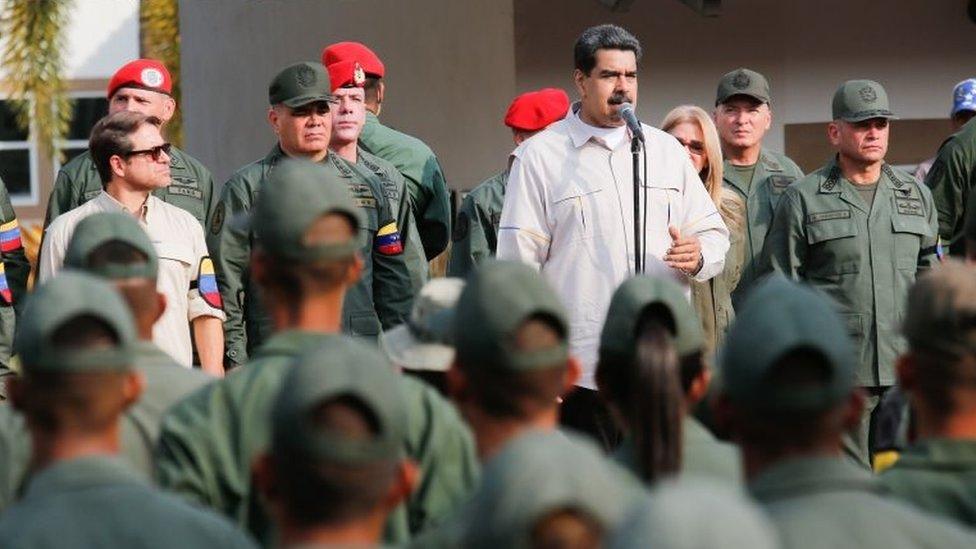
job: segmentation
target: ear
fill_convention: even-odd
[[[579,69],[574,69],[573,76],[574,83],[580,98],[586,97],[585,96],[583,83],[586,77],[586,75]]]
[[[172,97],[166,96],[164,100],[162,117],[161,118],[164,125],[171,120],[175,113],[176,109],[176,101]]]
[[[377,97],[376,101],[377,105],[377,114],[384,100],[385,96],[385,82],[381,80],[377,83]]]
[[[773,113],[769,105],[768,104],[766,105],[767,109],[767,119],[766,130],[769,130],[771,127],[773,119]]]
[[[347,276],[345,281],[347,286],[353,286],[361,279],[364,268],[364,261],[359,251],[357,251],[355,255],[354,259],[347,272]]]
[[[907,392],[911,392],[917,385],[916,362],[911,352],[907,352],[896,358],[895,368],[899,386]]]
[[[165,294],[157,292],[156,296],[157,306],[157,310],[154,316],[153,324],[159,321],[162,317],[167,307],[167,299]]]
[[[837,121],[832,122],[828,123],[826,130],[828,140],[831,145],[835,146],[839,145],[840,139],[840,129]]]
[[[417,464],[413,460],[405,459],[398,464],[395,481],[386,497],[383,503],[385,509],[390,512],[409,498],[419,484],[421,473]]]
[[[581,363],[576,357],[570,356],[567,362],[567,367],[564,378],[564,389],[563,394],[566,395],[573,391],[582,374],[583,369]]]
[[[856,388],[851,394],[842,406],[844,406],[843,417],[842,415],[843,427],[846,430],[851,430],[857,428],[860,424],[866,400],[864,391],[860,388]]]
[[[712,376],[711,370],[707,367],[703,367],[697,376],[693,379],[686,395],[686,399],[690,408],[703,400],[707,395],[709,386],[711,382]]]
[[[279,128],[278,130],[279,115],[277,111],[274,106],[268,108],[267,119],[273,130],[276,135],[280,135]]]
[[[119,155],[112,155],[109,160],[109,165],[113,176],[120,178],[124,178],[126,173],[126,163],[124,159]]]
[[[133,371],[126,375],[123,386],[124,400],[124,408],[128,408],[137,402],[143,393],[145,386],[145,377],[141,372]]]

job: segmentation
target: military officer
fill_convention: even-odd
[[[395,216],[378,179],[364,177],[359,170],[336,154],[330,154],[328,147],[332,131],[332,110],[335,105],[328,74],[322,64],[307,62],[290,65],[277,74],[270,84],[268,119],[279,141],[264,158],[240,168],[224,185],[219,203],[209,229],[208,243],[216,265],[217,277],[227,316],[225,324],[225,364],[231,367],[244,363],[249,353],[267,339],[272,329],[271,321],[249,269],[250,252],[254,243],[254,233],[231,220],[248,211],[276,165],[285,157],[303,158],[322,164],[329,173],[348,187],[367,216],[366,221],[360,228],[364,234],[362,252],[365,263],[362,276],[347,295],[342,318],[342,330],[355,335],[371,337],[404,321],[409,313],[413,292]]]
[[[11,373],[10,364],[17,315],[27,291],[27,283],[31,268],[24,250],[19,223],[8,194],[5,183],[0,178],[0,400],[4,399],[6,393],[3,378]]]
[[[137,59],[126,64],[115,73],[110,81],[107,92],[109,114],[121,111],[132,111],[154,116],[166,123],[172,118],[177,107],[172,95],[172,79],[167,69],[161,62],[151,59]],[[185,210],[194,216],[206,228],[216,202],[213,189],[214,185],[211,173],[199,161],[180,149],[172,146],[170,153],[171,184],[167,187],[156,191],[155,195],[162,200]],[[99,195],[102,189],[102,184],[90,153],[85,151],[72,159],[59,170],[48,203],[44,226],[48,226],[56,217],[81,205]]]
[[[866,465],[870,465],[869,439],[872,414],[886,388],[894,383],[894,362],[904,343],[898,332],[909,287],[915,282],[916,273],[936,262],[936,213],[929,190],[910,175],[885,163],[889,131],[888,120],[893,117],[885,90],[880,84],[867,80],[851,80],[841,85],[832,98],[833,121],[828,126],[828,137],[837,154],[827,165],[791,185],[782,195],[762,255],[763,271],[777,270],[794,279],[804,281],[827,292],[842,307],[845,326],[856,342],[857,383],[868,390],[869,400],[860,426],[852,432],[849,450]]]
[[[745,241],[744,260],[739,281],[732,293],[733,305],[738,308],[749,287],[756,277],[759,259],[778,199],[789,185],[804,175],[797,165],[786,156],[763,147],[763,138],[771,126],[772,117],[770,87],[766,78],[759,73],[744,67],[725,74],[719,81],[716,98],[716,105],[713,115],[720,138],[724,160],[723,184],[738,194],[746,205]]]
[[[721,389],[716,408],[716,417],[730,428],[734,439],[741,447],[748,488],[777,528],[783,547],[796,548],[856,547],[875,548],[892,547],[925,548],[971,547],[976,540],[970,532],[885,497],[878,479],[842,456],[842,433],[860,422],[864,396],[855,383],[858,367],[855,348],[846,330],[846,323],[829,298],[815,289],[775,276],[761,282],[751,291],[730,330],[721,357]]]
[[[264,496],[279,533],[279,543],[284,547],[380,547],[384,521],[408,497],[419,479],[417,465],[403,454],[401,442],[406,437],[408,409],[402,395],[401,378],[375,348],[349,338],[341,338],[300,358],[284,380],[273,405],[270,448],[253,466],[255,482]],[[349,395],[355,395],[356,402],[349,402]]]
[[[882,480],[893,494],[931,513],[957,520],[971,528],[976,527],[976,330],[973,323],[976,318],[976,267],[951,261],[933,270],[920,278],[909,294],[907,315],[903,329],[908,342],[908,350],[899,358],[897,366],[899,385],[907,394],[915,414],[916,442],[903,451],[897,462],[881,476]]]
[[[971,120],[943,144],[925,180],[925,185],[931,189],[938,215],[939,231],[943,245],[947,245],[949,254],[956,256],[962,256],[967,253],[967,240],[972,242],[976,251],[976,193],[972,192],[976,182],[976,122]]]
[[[23,375],[10,383],[11,403],[24,414],[33,445],[31,478],[27,481],[21,500],[0,515],[0,538],[5,548],[88,547],[254,547],[252,542],[225,520],[208,511],[194,508],[174,497],[154,491],[118,459],[120,415],[138,399],[143,388],[142,376],[133,368],[135,336],[132,316],[122,298],[109,284],[88,275],[68,271],[38,288],[26,306],[16,345],[23,364]]]
[[[270,441],[270,415],[274,397],[294,360],[308,351],[335,344],[349,300],[345,294],[355,287],[365,268],[361,254],[361,226],[369,222],[371,213],[354,202],[341,174],[328,164],[281,158],[264,183],[268,188],[257,196],[249,221],[256,245],[252,253],[251,278],[262,291],[275,331],[240,371],[206,387],[173,406],[164,419],[156,460],[158,483],[198,503],[215,508],[255,534],[261,540],[270,544],[275,533],[255,488],[251,483],[251,465]],[[386,541],[404,542],[414,533],[452,511],[467,496],[478,474],[472,435],[448,401],[422,382],[405,377],[401,384],[408,409],[406,419],[408,427],[402,443],[403,452],[421,466],[422,477],[415,493],[387,520]]]
[[[396,217],[404,250],[404,255],[411,277],[414,293],[418,292],[427,280],[428,266],[422,243],[418,234],[407,188],[403,177],[392,164],[363,150],[358,141],[365,122],[364,91],[365,73],[357,61],[341,61],[328,66],[332,93],[336,96],[337,102],[333,116],[333,126],[329,149],[344,159],[364,177],[378,179]]]
[[[478,185],[467,194],[461,204],[452,237],[452,247],[448,269],[448,276],[463,277],[483,260],[495,255],[497,244],[497,236],[503,203],[508,172],[507,168]],[[564,118],[569,108],[569,98],[564,90],[553,88],[546,88],[541,90],[524,93],[515,98],[509,107],[503,122],[512,130],[513,140],[516,146],[554,122]]]
[[[327,66],[340,61],[357,61],[365,72],[366,80],[364,86],[365,94],[366,122],[359,139],[361,147],[366,151],[392,163],[405,179],[410,192],[415,221],[425,250],[427,259],[431,260],[446,249],[451,233],[451,210],[448,186],[439,162],[431,149],[421,140],[383,125],[378,119],[385,96],[385,66],[376,54],[366,46],[357,42],[339,42],[326,47],[322,53],[322,63]]]
[[[956,133],[970,120],[976,115],[976,78],[969,78],[960,82],[953,88],[952,97],[952,106],[950,112],[950,122],[952,133]],[[920,163],[916,168],[914,174],[917,180],[924,182],[937,157],[932,157]]]

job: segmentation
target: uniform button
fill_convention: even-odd
[[[238,353],[234,350],[230,350],[227,354],[229,358],[236,358],[237,354]]]

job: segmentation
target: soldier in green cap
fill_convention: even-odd
[[[957,520],[971,528],[976,527],[976,268],[952,261],[922,276],[909,293],[907,315],[903,328],[909,348],[899,359],[897,366],[899,386],[907,393],[915,416],[916,442],[903,451],[894,466],[882,475],[882,481],[895,495],[929,512]]]
[[[377,349],[343,336],[335,336],[324,346],[299,358],[283,382],[272,409],[270,448],[254,463],[254,477],[277,527],[279,544],[284,547],[332,547],[337,546],[378,547],[382,539],[384,522],[397,506],[408,498],[418,479],[418,466],[404,455],[402,441],[406,435],[408,410],[403,398],[402,379]]]
[[[109,284],[82,273],[66,272],[37,289],[26,306],[15,344],[23,365],[23,376],[10,381],[11,403],[24,414],[33,445],[31,478],[27,481],[22,499],[0,516],[0,538],[5,548],[89,547],[253,547],[252,543],[229,523],[210,512],[194,508],[172,496],[156,492],[116,457],[119,450],[120,416],[141,397],[143,378],[133,367],[136,338],[133,319],[125,302]]]
[[[950,255],[961,256],[968,252],[976,258],[976,195],[972,191],[976,184],[976,123],[971,120],[942,145],[930,170],[925,179],[925,185],[931,189],[938,215],[939,225],[939,233],[944,243],[948,245]]]
[[[739,281],[732,293],[733,305],[739,307],[749,287],[758,276],[758,265],[764,242],[770,227],[777,202],[789,185],[804,175],[799,167],[785,155],[763,147],[762,140],[771,126],[772,117],[770,87],[766,78],[760,73],[744,68],[739,68],[724,75],[719,82],[713,115],[720,138],[724,160],[723,180],[725,185],[740,195],[746,206],[745,241],[745,256]]]
[[[27,293],[27,283],[31,268],[24,250],[19,223],[4,182],[0,178],[0,401],[4,400],[6,392],[3,382],[4,377],[11,374],[10,364],[17,314]]]
[[[130,464],[149,479],[153,478],[152,451],[158,439],[163,415],[170,406],[195,390],[212,381],[212,377],[197,369],[184,368],[152,342],[153,328],[166,306],[165,296],[157,291],[159,261],[155,249],[147,234],[131,216],[119,213],[97,213],[81,221],[76,228],[66,253],[65,267],[79,270],[102,278],[113,284],[125,300],[135,320],[137,340],[134,345],[134,366],[145,378],[145,387],[139,400],[123,416],[121,437],[123,454]]]
[[[791,186],[782,194],[763,252],[761,271],[775,270],[824,290],[841,308],[846,328],[856,343],[857,382],[870,393],[862,422],[852,433],[848,450],[865,465],[869,467],[872,415],[884,391],[894,383],[894,361],[903,348],[898,323],[904,314],[907,293],[918,272],[936,262],[936,213],[929,190],[909,174],[885,162],[889,132],[889,119],[893,117],[885,90],[880,84],[867,80],[850,80],[839,87],[832,100],[833,121],[827,126],[828,137],[837,154],[829,163]]]
[[[859,424],[865,396],[856,386],[856,348],[847,332],[847,326],[829,298],[817,290],[774,275],[756,285],[733,324],[721,354],[721,388],[716,407],[717,419],[729,428],[736,443],[740,444],[750,493],[760,503],[777,528],[784,548],[857,546],[867,548],[904,547],[972,547],[976,538],[962,529],[885,497],[881,481],[843,456],[843,432]]]
[[[614,458],[647,483],[652,484],[665,477],[676,475],[713,478],[732,485],[739,485],[743,479],[736,447],[718,441],[690,412],[707,394],[711,375],[703,357],[704,339],[698,319],[680,286],[668,279],[645,276],[628,279],[619,287],[612,298],[601,336],[596,378],[600,393],[613,411],[626,435]]]
[[[274,398],[294,359],[308,351],[332,344],[342,325],[349,292],[354,292],[365,269],[361,255],[361,227],[368,222],[367,212],[357,205],[348,188],[337,181],[329,166],[302,160],[281,159],[265,183],[275,192],[260,192],[251,212],[248,231],[253,232],[256,244],[251,258],[251,277],[261,291],[276,331],[238,372],[200,390],[173,406],[165,417],[156,456],[157,478],[161,485],[231,517],[265,543],[271,543],[275,532],[251,482],[251,464],[270,442],[270,415]],[[403,542],[420,529],[441,519],[466,497],[478,474],[472,437],[455,410],[436,390],[414,379],[404,378],[401,385],[408,410],[405,417],[408,426],[402,446],[408,456],[421,466],[422,481],[405,506],[400,506],[387,522],[386,541]]]
[[[109,115],[125,110],[158,117],[164,124],[172,119],[177,107],[176,102],[172,95],[172,83],[169,72],[161,62],[150,59],[137,59],[121,67],[111,79],[107,93]],[[172,147],[169,154],[171,182],[167,187],[159,189],[154,193],[159,199],[183,209],[195,217],[202,227],[207,227],[215,205],[214,184],[211,172],[196,159],[177,147]],[[44,224],[45,228],[58,216],[75,208],[98,196],[103,186],[94,162],[88,150],[73,158],[59,169],[48,203]]]
[[[231,367],[244,363],[250,352],[262,344],[272,331],[272,323],[250,270],[250,254],[256,235],[231,220],[250,210],[259,191],[278,192],[272,187],[264,188],[275,167],[284,158],[302,158],[322,164],[326,177],[321,183],[341,184],[349,188],[366,217],[360,229],[364,234],[362,252],[365,263],[361,279],[348,295],[343,312],[342,327],[347,333],[371,337],[404,321],[409,313],[414,292],[410,275],[404,258],[397,220],[397,212],[392,211],[381,184],[377,179],[364,176],[360,169],[328,150],[332,129],[332,108],[335,103],[328,74],[320,63],[303,62],[288,66],[276,75],[269,87],[268,119],[279,141],[266,157],[242,168],[231,177],[222,189],[221,198],[209,229],[208,244],[215,261],[218,281],[227,316],[224,326],[225,340],[225,363]]]

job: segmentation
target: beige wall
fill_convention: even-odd
[[[187,150],[210,166],[221,183],[234,169],[265,154],[274,140],[265,120],[268,82],[280,68],[296,61],[320,59],[321,49],[331,42],[356,39],[373,47],[387,67],[387,98],[382,118],[385,123],[424,139],[439,155],[452,186],[470,186],[502,165],[497,152],[506,150],[512,140],[499,122],[515,88],[512,4],[510,0],[360,0],[356,1],[288,0],[241,1],[235,0],[181,1],[183,102]]]

